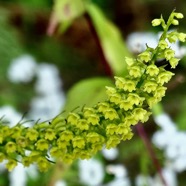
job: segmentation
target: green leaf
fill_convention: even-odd
[[[69,91],[67,95],[67,100],[64,109],[66,112],[67,114],[70,110],[71,111],[76,108],[80,110],[82,110],[81,109],[83,105],[90,106],[92,106],[97,103],[102,101],[106,100],[106,91],[105,86],[113,86],[113,83],[111,79],[107,78],[95,77],[97,78],[94,78],[83,80],[74,85]],[[81,106],[80,108],[78,108],[76,107]]]
[[[74,19],[82,15],[85,11],[84,0],[56,0],[53,9],[53,14],[51,18],[50,26],[56,25],[57,23],[61,23],[60,27],[60,31],[63,32],[69,27]]]
[[[90,15],[96,30],[99,36],[105,56],[109,64],[112,69],[114,74],[120,76],[124,76],[126,72],[126,66],[125,59],[124,61],[125,56],[131,57],[131,55],[128,50],[122,37],[120,32],[116,26],[106,18],[102,12],[96,5],[92,4],[88,4],[87,6],[87,10],[89,14]]]

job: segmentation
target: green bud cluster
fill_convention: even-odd
[[[21,123],[11,128],[3,124],[0,124],[0,163],[4,160],[8,160],[6,167],[11,170],[20,162],[25,166],[36,163],[41,171],[46,171],[50,167],[51,161],[56,159],[66,163],[71,163],[77,159],[89,159],[96,153],[103,148],[109,149],[118,145],[123,140],[129,140],[133,137],[132,127],[139,122],[146,122],[151,114],[151,110],[152,106],[159,102],[165,94],[166,89],[165,85],[171,78],[174,74],[171,72],[156,64],[159,59],[165,58],[174,69],[178,63],[179,59],[175,58],[175,52],[169,47],[169,43],[175,42],[176,40],[185,41],[186,34],[175,31],[167,33],[168,29],[171,24],[175,25],[179,24],[177,19],[184,18],[181,13],[172,12],[166,24],[162,17],[152,21],[153,26],[162,25],[164,31],[156,48],[151,48],[147,46],[147,49],[136,57],[136,59],[126,57],[128,73],[125,77],[115,77],[115,87],[106,87],[107,99],[103,102],[98,103],[92,107],[83,107],[78,113],[70,112],[65,118],[62,113],[49,122],[36,123],[32,128],[26,128]]]

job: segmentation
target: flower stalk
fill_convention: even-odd
[[[107,100],[98,103],[92,107],[82,107],[81,111],[68,113],[67,117],[64,117],[63,113],[57,116],[49,122],[36,123],[32,128],[25,127],[20,123],[11,128],[0,121],[0,161],[7,160],[6,168],[11,171],[16,166],[18,161],[25,166],[36,163],[40,171],[47,171],[54,159],[67,163],[71,163],[77,159],[89,159],[96,153],[103,148],[109,149],[117,146],[123,140],[129,140],[133,137],[132,127],[140,122],[145,123],[151,114],[151,109],[156,103],[160,102],[165,95],[166,89],[165,85],[171,78],[174,74],[172,72],[165,70],[164,66],[158,67],[154,62],[163,58],[174,68],[178,63],[179,59],[175,58],[173,50],[169,47],[169,43],[179,40],[182,42],[186,40],[186,34],[175,31],[168,33],[167,30],[171,24],[175,25],[179,21],[176,19],[184,17],[181,14],[173,11],[170,16],[166,25],[162,17],[157,23],[156,19],[151,23],[155,26],[161,25],[164,31],[156,48],[151,48],[147,46],[147,49],[135,58],[124,58],[127,64],[128,74],[124,77],[115,77],[115,87],[106,87]]]

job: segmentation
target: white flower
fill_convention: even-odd
[[[180,156],[175,159],[176,160],[171,163],[173,163],[173,167],[175,171],[180,172],[182,172],[186,170],[186,153],[184,156]]]
[[[16,83],[25,83],[30,82],[33,78],[35,74],[36,67],[36,63],[32,56],[28,55],[23,55],[13,60],[8,70],[8,77],[11,82]]]
[[[103,156],[108,160],[113,160],[117,158],[118,154],[119,153],[117,148],[113,148],[109,149],[103,149],[102,152]]]
[[[17,112],[14,108],[8,105],[5,106],[1,107],[0,108],[0,118],[3,117],[3,121],[4,120],[9,122],[9,126],[11,126],[11,127],[15,125],[21,120],[22,116],[21,114]]]
[[[22,164],[18,163],[18,164],[13,171],[9,174],[10,182],[10,186],[25,186],[26,184],[26,173],[24,168]]]
[[[61,85],[62,83],[59,77],[59,72],[56,66],[54,65],[48,64],[42,63],[44,64],[40,64],[37,69],[37,81],[35,87],[37,93],[45,95],[48,95],[52,93],[59,92],[61,89]]]
[[[159,125],[163,130],[174,132],[176,129],[175,123],[173,122],[169,116],[170,115],[165,114],[167,113],[163,113],[159,115],[154,117],[155,123]]]
[[[99,161],[95,159],[91,159],[89,160],[80,160],[78,163],[79,167],[79,171],[80,181],[85,184],[89,186],[92,186],[101,185],[102,182],[104,177],[104,170],[103,166],[100,161]]]
[[[56,182],[54,186],[67,186],[66,182],[60,180]]]
[[[134,53],[140,53],[146,49],[146,44],[150,47],[154,48],[155,47],[157,46],[157,36],[155,34],[148,32],[136,32],[132,33],[128,36],[126,41],[127,43],[127,45],[130,51]]]
[[[123,177],[127,176],[127,172],[126,168],[122,165],[108,165],[107,168],[106,167],[108,173],[113,174],[117,177]]]
[[[135,180],[135,185],[138,186],[142,186],[147,185],[148,186],[152,186],[153,182],[153,180],[150,176],[142,175],[138,175]]]
[[[177,181],[176,174],[172,167],[170,166],[166,166],[166,167],[162,169],[162,175],[165,180],[166,184],[166,185],[171,186],[177,186]],[[157,174],[153,180],[153,185],[151,186],[164,186],[164,183],[163,185],[161,178],[160,180],[159,174],[158,176]]]
[[[110,174],[113,174],[115,177],[112,181],[105,185],[106,186],[120,186],[118,185],[126,186],[130,186],[130,181],[128,177],[127,176],[127,171],[125,167],[123,165],[119,164],[117,165],[109,165],[106,167],[106,171]]]
[[[43,63],[38,66],[37,73],[36,72],[37,80],[35,86],[36,91],[39,95],[36,97],[32,99],[31,104],[30,118],[33,118],[38,119],[42,118],[42,121],[50,119],[54,117],[60,113],[62,108],[64,105],[65,101],[65,97],[63,92],[61,88],[62,82],[59,76],[59,72],[56,66],[55,65],[47,64]]]

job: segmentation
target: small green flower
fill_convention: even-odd
[[[49,146],[48,142],[46,141],[47,140],[41,139],[37,141],[36,145],[36,149],[41,151],[48,150]]]
[[[9,153],[13,153],[17,150],[16,143],[10,141],[6,143],[5,148],[6,151],[9,155]]]
[[[182,19],[184,17],[182,13],[180,13],[174,12],[174,16],[179,19]]]
[[[41,152],[39,151],[31,151],[31,152],[28,157],[28,159],[29,157],[31,162],[36,162],[39,157],[41,156]]]
[[[11,131],[9,127],[7,126],[2,126],[1,129],[1,131],[4,137],[6,137],[10,136],[12,132]]]
[[[73,147],[76,148],[76,147],[82,149],[85,147],[85,139],[84,138],[80,136],[77,136],[73,138],[72,141]]]
[[[27,147],[28,143],[28,139],[25,137],[21,136],[16,138],[16,142],[17,146],[22,148],[23,146],[23,148]]]
[[[124,83],[123,89],[126,91],[131,92],[135,90],[136,90],[136,81],[129,80],[125,80],[127,81]]]
[[[49,161],[46,161],[48,160],[44,157],[39,157],[37,161],[37,164],[40,171],[43,172],[47,171],[49,169],[50,165]]]
[[[137,106],[138,105],[143,101],[144,101],[145,98],[140,97],[138,94],[134,93],[129,93],[127,98],[127,102],[128,100],[131,104],[135,104]]]
[[[157,83],[153,81],[147,81],[149,80],[145,81],[144,85],[143,86],[143,90],[148,93],[150,93],[156,90],[157,86]]]
[[[186,41],[186,34],[184,33],[179,33],[178,36],[179,41],[184,42]]]
[[[158,75],[159,71],[159,69],[156,65],[153,64],[149,65],[146,69],[146,73],[150,75],[150,76],[154,76]]]
[[[94,143],[96,143],[102,141],[101,139],[103,138],[97,133],[95,132],[91,132],[87,134],[86,137],[87,142]]]
[[[102,149],[103,145],[102,143],[98,142],[99,143],[95,143],[91,144],[91,153],[95,154],[96,153],[100,150]]]
[[[94,114],[93,114],[89,115],[89,117],[87,118],[87,122],[90,124],[94,125],[98,125],[100,120],[98,115]]]
[[[17,165],[17,161],[16,161],[13,159],[9,159],[7,164],[6,165],[6,169],[7,167],[8,171],[12,171]]]
[[[151,60],[151,56],[150,52],[146,51],[144,51],[144,52],[138,55],[139,59],[146,62],[146,63],[150,61]]]
[[[107,109],[111,108],[110,107],[109,103],[104,102],[98,103],[97,107],[99,108],[97,108],[98,112],[102,112],[103,114]]]
[[[129,68],[129,75],[135,78],[141,77],[142,75],[142,68],[141,70],[140,66],[136,66],[138,65],[134,66],[133,66]]]
[[[175,68],[177,66],[180,59],[176,58],[172,57],[174,58],[171,58],[169,62],[171,66],[171,68]]]
[[[132,113],[131,115],[129,115],[125,117],[125,121],[124,122],[126,126],[136,125],[138,122],[138,121],[134,116]]]
[[[158,98],[163,98],[161,97],[165,96],[165,93],[167,89],[166,87],[157,87],[156,92],[155,90],[154,96]]]
[[[147,111],[145,109],[139,108],[135,108],[132,113],[133,113],[133,114],[137,121],[138,120],[143,120],[145,115],[147,114]]]
[[[59,138],[57,141],[57,145],[59,149],[61,149],[65,150],[67,147],[68,146],[70,145],[70,142],[65,140],[63,140]]]
[[[173,73],[169,71],[163,71],[162,73],[161,71],[157,77],[157,80],[158,84],[163,85],[164,83],[168,83],[170,79],[171,79],[174,74],[175,73]]]
[[[116,104],[116,105],[120,103],[121,99],[122,99],[120,94],[119,93],[115,93],[111,95],[109,95],[109,101]]]
[[[80,118],[80,116],[78,114],[74,113],[69,113],[68,117],[67,118],[68,123],[75,125],[77,125],[77,123]]]
[[[108,140],[106,142],[106,148],[109,149],[117,146],[120,142],[120,138],[119,137],[115,135],[116,136],[110,136]]]
[[[50,154],[52,157],[59,158],[62,156],[63,152],[62,150],[55,146],[50,149]]]
[[[178,38],[178,33],[175,31],[171,32],[167,35],[168,42],[169,41],[171,43],[175,43]]]
[[[38,131],[32,128],[28,128],[30,129],[27,129],[26,134],[26,138],[27,138],[31,141],[36,141],[39,135],[39,133],[37,132]]]
[[[120,123],[117,128],[116,133],[121,135],[122,134],[126,135],[129,131],[129,128],[124,125],[126,124]]]
[[[166,49],[168,46],[167,42],[165,40],[161,40],[158,45],[162,50]]]
[[[125,141],[126,140],[130,140],[133,136],[134,134],[132,132],[128,132],[128,133],[123,135],[121,139]]]
[[[135,62],[133,58],[125,57],[125,62],[126,62],[128,66],[132,66]]]
[[[162,23],[162,19],[156,19],[152,20],[151,24],[152,22],[152,26],[155,26],[153,27],[158,26]]]
[[[53,129],[46,129],[45,134],[45,139],[48,140],[52,141],[53,140],[56,138],[56,135]]]
[[[106,110],[105,109],[104,115],[105,119],[108,119],[113,120],[118,118],[118,115],[115,109],[111,108],[110,108]]]
[[[89,129],[89,125],[86,119],[79,119],[77,123],[77,128],[79,128],[81,130],[88,130]]]
[[[174,50],[170,49],[166,49],[164,53],[165,57],[168,61],[172,58],[173,58],[175,54]]]
[[[125,111],[133,109],[133,107],[134,103],[129,100],[122,100],[120,103],[120,108],[125,110]]]
[[[22,164],[25,166],[23,167],[28,167],[34,162],[32,162],[30,157],[25,156],[25,157],[22,158]]]
[[[72,140],[74,135],[73,135],[72,131],[66,130],[67,131],[62,131],[64,132],[60,133],[60,135],[59,139],[63,141],[67,141],[67,142],[71,140]]]
[[[147,102],[149,106],[149,108],[151,108],[156,104],[159,102],[159,98],[155,97],[149,97],[148,99],[147,97]]]
[[[65,153],[65,155],[64,153],[61,159],[63,160],[61,161],[67,164],[71,164],[74,160],[75,156],[74,158],[74,154]]]
[[[175,19],[173,19],[172,22],[173,25],[179,25],[179,21]]]
[[[123,89],[124,85],[126,81],[125,79],[121,77],[116,77],[115,75],[114,79],[115,77],[115,84],[118,89]]]
[[[16,126],[12,128],[11,131],[12,135],[10,136],[15,139],[16,139],[16,138],[21,136],[22,129],[20,127]]]
[[[83,114],[86,119],[87,117],[88,119],[89,115],[96,113],[95,109],[88,107],[84,107],[83,110]]]
[[[112,134],[116,133],[118,126],[115,124],[110,124],[108,125],[107,125],[106,129],[106,133],[109,137],[109,135],[114,135]]]

